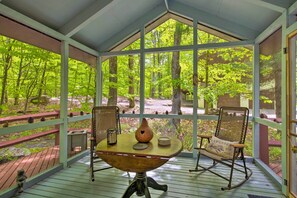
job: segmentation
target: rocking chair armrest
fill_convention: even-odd
[[[205,138],[209,139],[213,136],[212,135],[200,134],[196,135],[201,138]]]
[[[246,146],[243,144],[235,143],[237,144],[232,144],[230,145],[236,148],[244,148]]]

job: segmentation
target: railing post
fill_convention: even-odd
[[[60,134],[59,136],[60,131],[59,133],[55,133],[55,145],[59,145],[60,143]],[[60,117],[60,110],[56,110],[57,114],[55,117],[55,119],[59,119]],[[60,125],[58,124],[59,125],[55,125],[55,129],[61,130],[60,129]]]
[[[260,124],[260,136],[259,134],[260,140],[259,139],[260,146],[259,144],[260,149],[259,156],[262,161],[267,165],[269,166],[269,153],[268,130],[268,126],[267,126]]]

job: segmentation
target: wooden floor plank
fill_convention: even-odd
[[[2,190],[7,188],[11,186],[15,181],[17,174],[17,170],[19,170],[19,166],[23,164],[21,163],[27,159],[24,157],[14,161],[16,162],[11,164],[13,165],[9,167],[9,168],[4,171],[3,170],[4,174],[2,177],[2,182],[0,184],[0,189]]]
[[[54,161],[57,159],[59,159],[59,148],[60,147],[56,146],[52,148],[51,149],[52,153],[50,154],[52,155],[47,165],[46,169],[53,167],[56,163],[59,163]]]
[[[37,173],[41,172],[41,168],[43,163],[45,163],[45,158],[46,160],[47,155],[49,155],[49,153],[50,149],[45,149],[47,150],[42,151],[38,157],[39,159],[33,164],[34,168],[31,174],[31,176],[34,175],[39,174]]]
[[[23,157],[17,161],[19,162],[17,166],[10,168],[13,169],[14,167],[14,172],[13,170],[12,174],[7,174],[6,177],[8,178],[5,182],[5,184],[1,187],[4,189],[5,189],[15,184],[16,184],[17,171],[23,169],[23,166],[26,164],[27,160],[25,157]],[[9,173],[9,171],[6,171],[6,173]]]
[[[56,161],[58,162],[59,156],[59,147],[53,147],[45,150],[41,152],[29,155],[13,161],[1,165],[0,180],[0,190],[4,190],[16,184],[16,180],[17,170],[24,169],[27,177],[29,178],[47,169],[52,167],[57,164]]]
[[[234,197],[247,198],[249,194],[279,198],[283,196],[280,188],[267,176],[258,168],[253,164],[248,163],[248,166],[255,172],[245,184],[238,188],[226,191],[221,191],[221,186],[227,185],[226,181],[208,172],[201,173],[189,173],[189,170],[195,166],[195,160],[190,158],[182,158],[178,157],[171,160],[164,165],[157,169],[147,173],[147,175],[153,177],[159,184],[168,184],[168,191],[166,192],[150,189],[151,197],[170,197],[174,198],[185,197],[219,197],[225,198]],[[24,197],[28,197],[28,193],[42,197],[79,197],[83,198],[88,197],[121,197],[129,185],[129,180],[131,181],[136,173],[130,173],[130,179],[127,173],[116,169],[109,169],[95,173],[95,181],[91,182],[89,178],[88,166],[89,158],[84,158],[71,166],[71,168],[66,168],[33,186],[33,187],[25,190]],[[229,169],[223,166],[218,166],[217,170],[223,173],[228,173]],[[241,177],[236,173],[235,178],[237,179]],[[210,162],[205,160],[202,164]],[[131,197],[137,197],[135,194]]]

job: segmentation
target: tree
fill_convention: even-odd
[[[236,48],[222,48],[202,50],[198,51],[199,58],[198,69],[198,97],[205,99],[205,114],[208,114],[209,109],[217,102],[219,97],[226,95],[232,97],[240,95],[249,98],[251,94],[252,64],[251,63],[252,55],[251,50],[245,47],[238,47]],[[206,32],[200,31],[199,37],[200,43],[227,42],[226,41]]]
[[[109,82],[109,95],[107,105],[109,106],[113,105],[117,105],[117,80],[117,57],[115,56],[108,59],[110,60],[109,65],[109,75],[110,73]]]
[[[129,86],[128,88],[128,92],[129,98],[128,96],[129,104],[129,108],[133,108],[135,107],[134,88],[134,77],[133,73],[134,67],[134,60],[133,55],[129,55],[128,58],[129,59],[128,62],[129,71],[128,78],[128,82]]]
[[[171,72],[172,78],[172,108],[171,112],[174,114],[180,114],[181,110],[181,92],[180,77],[181,73],[180,60],[180,53],[179,51],[175,51],[173,52],[172,63],[172,68]],[[182,31],[182,25],[181,27],[180,23],[176,23],[175,27],[174,40],[174,45],[179,46],[181,41]],[[176,127],[180,125],[180,120],[178,119],[173,119],[173,123]]]
[[[4,38],[2,41],[3,48],[2,49],[2,60],[4,65],[3,69],[2,82],[2,88],[0,102],[0,113],[1,115],[3,110],[3,106],[5,103],[5,93],[7,96],[7,88],[8,82],[7,84],[8,78],[8,72],[12,65],[13,49],[14,40],[12,40],[8,38]]]

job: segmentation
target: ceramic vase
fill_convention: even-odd
[[[146,119],[144,117],[142,121],[142,122],[138,129],[136,130],[135,134],[135,138],[136,138],[138,142],[143,143],[148,143],[153,137],[153,132],[149,126],[148,127],[148,123]]]

